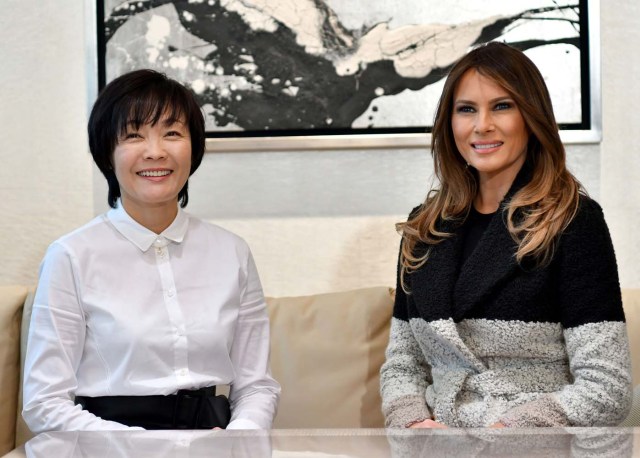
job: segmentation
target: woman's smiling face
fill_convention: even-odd
[[[480,74],[474,69],[470,69],[461,78],[454,93],[452,122],[452,130],[457,148],[468,165],[476,169],[481,180],[499,177],[512,181],[526,160],[529,133],[520,110],[506,90],[490,79]]]
[[[154,124],[141,124],[138,129],[133,123],[128,125],[125,132],[119,137],[112,158],[114,171],[120,187],[122,204],[129,211],[135,208],[140,210],[165,206],[176,208],[179,193],[187,181],[190,173],[192,152],[189,127],[182,121],[171,122],[165,116]]]

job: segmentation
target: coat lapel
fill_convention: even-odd
[[[452,235],[438,244],[433,246],[426,264],[411,275],[411,281],[416,287],[412,289],[415,295],[415,302],[419,315],[427,321],[432,321],[451,318],[452,314],[453,294],[455,283],[458,276],[459,262],[462,250],[462,238],[456,229],[459,223],[447,222],[440,223],[439,229]],[[426,250],[426,246],[421,245],[421,250]]]
[[[518,265],[515,259],[515,253],[517,249],[517,245],[511,237],[505,223],[506,214],[500,210],[493,218],[478,244],[461,269],[454,288],[453,298],[454,304],[454,320],[459,321],[475,306],[486,301],[494,289],[499,287],[512,273],[516,272]]]
[[[463,238],[458,228],[461,223],[445,222],[440,225],[438,229],[453,235],[433,247],[425,266],[412,274],[412,284],[421,286],[413,288],[414,302],[420,317],[427,322],[432,332],[438,336],[435,340],[445,347],[445,351],[451,353],[451,357],[460,359],[468,367],[459,374],[461,384],[470,371],[481,371],[486,369],[483,364],[466,345],[460,336],[455,321],[454,293],[463,247]]]
[[[506,222],[507,214],[505,208],[515,193],[531,180],[532,168],[527,162],[520,171],[482,237],[474,250],[461,268],[454,287],[453,297],[454,307],[454,319],[459,322],[475,306],[486,301],[494,290],[502,285],[519,267],[515,257],[518,246],[509,233]]]

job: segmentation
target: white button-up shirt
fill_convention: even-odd
[[[49,248],[41,265],[39,281],[33,307],[25,366],[23,415],[32,432],[51,430],[110,430],[128,428],[118,423],[103,420],[73,404],[75,396],[163,395],[174,394],[180,389],[194,389],[214,385],[229,385],[232,416],[228,429],[270,428],[281,388],[271,376],[268,363],[269,347],[269,326],[265,303],[256,268],[247,244],[234,234],[193,217],[180,210],[172,224],[159,236],[136,222],[119,206],[53,243]]]

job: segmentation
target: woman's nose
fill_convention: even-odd
[[[475,131],[479,133],[491,132],[495,128],[492,115],[488,110],[479,110],[476,117]]]
[[[153,159],[155,160],[164,158],[167,155],[161,140],[151,139],[147,142],[147,146],[145,150],[145,159]]]

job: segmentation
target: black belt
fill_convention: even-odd
[[[230,410],[229,403],[226,397],[221,395],[215,396],[215,386],[192,390],[179,390],[175,395],[125,396],[110,396],[94,397],[76,396],[75,402],[84,409],[103,419],[117,422],[129,426],[138,426],[147,429],[211,429],[215,427],[225,428],[230,421]]]

